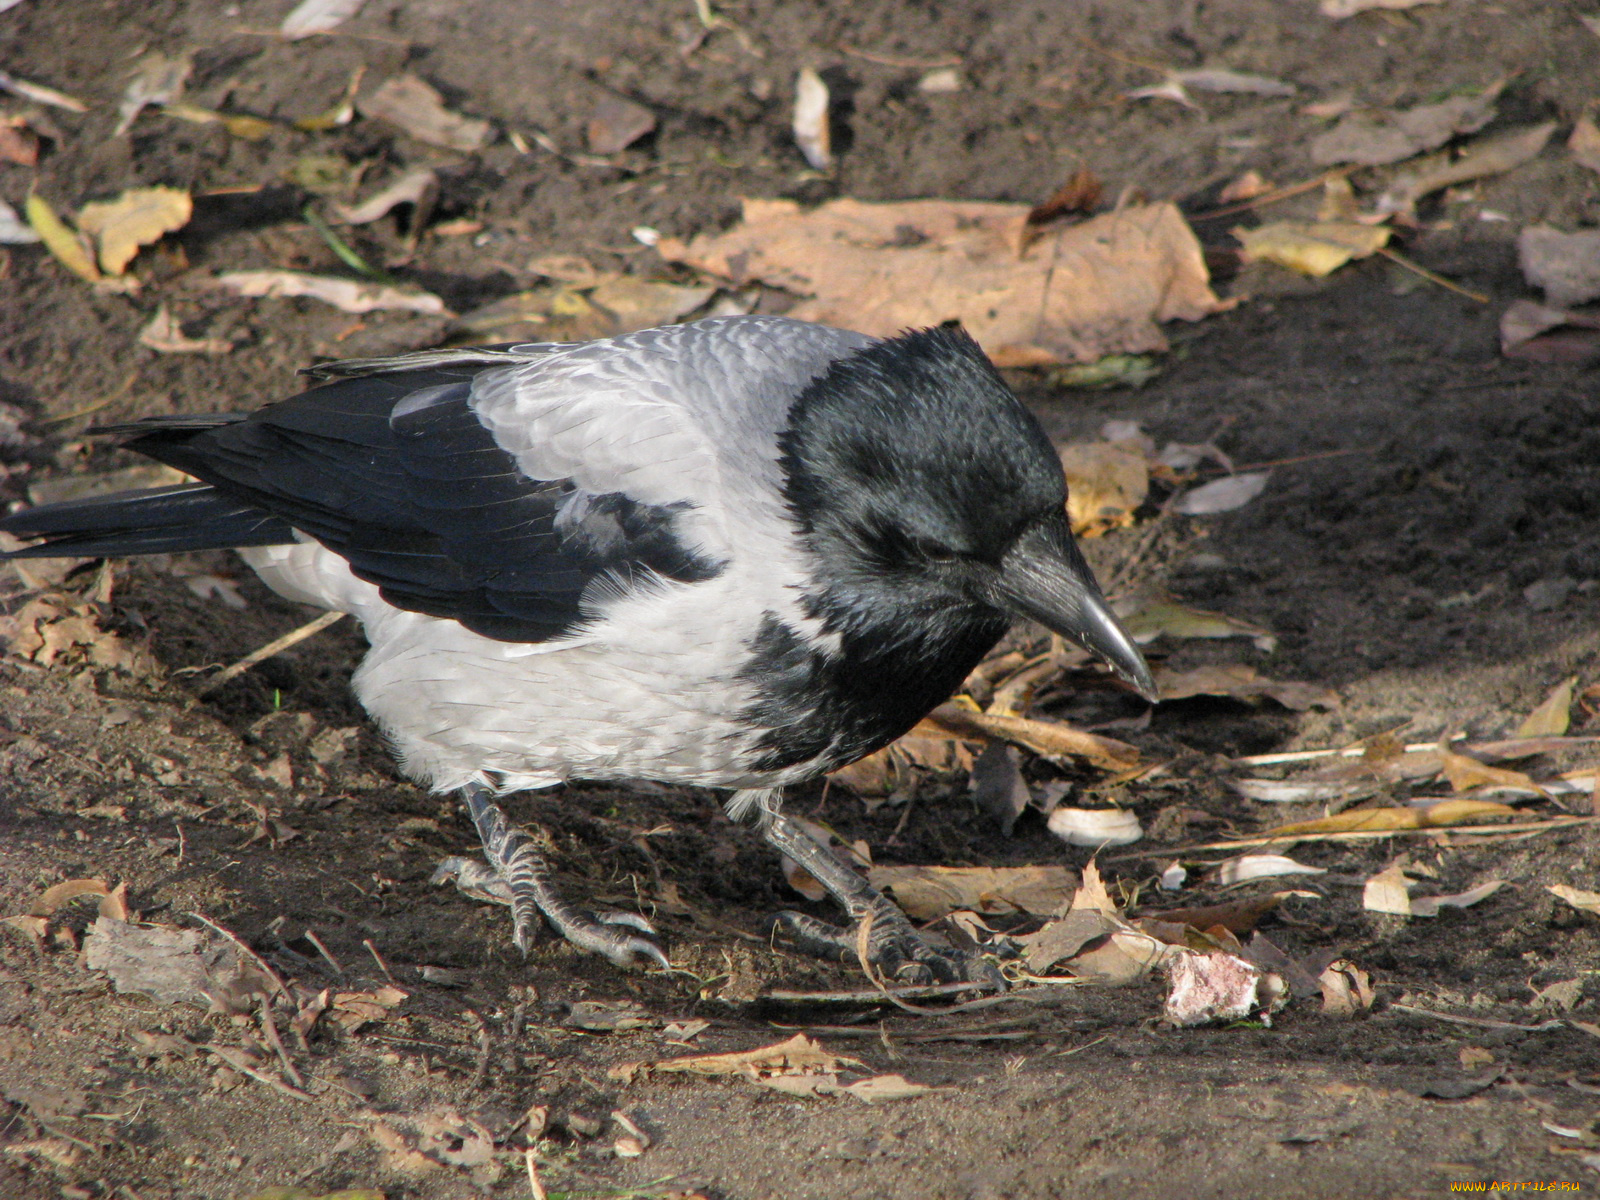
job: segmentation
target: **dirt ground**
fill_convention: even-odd
[[[0,504],[61,475],[130,465],[83,436],[88,426],[152,413],[249,407],[285,394],[311,360],[433,345],[450,334],[447,318],[379,312],[358,318],[310,300],[248,301],[204,286],[216,271],[249,267],[341,270],[283,173],[313,152],[368,165],[360,194],[419,164],[441,171],[441,198],[414,251],[393,219],[350,232],[358,251],[465,312],[532,286],[531,257],[581,254],[602,268],[672,278],[632,228],[685,236],[729,225],[743,196],[1038,200],[1076,169],[1201,210],[1247,168],[1281,184],[1315,177],[1306,104],[1340,95],[1400,107],[1509,79],[1497,124],[1563,123],[1539,159],[1427,204],[1403,251],[1487,304],[1373,258],[1314,283],[1277,271],[1220,272],[1218,289],[1247,297],[1232,311],[1174,330],[1161,375],[1141,390],[1067,391],[1032,373],[1013,380],[1057,436],[1089,437],[1109,418],[1138,420],[1158,441],[1217,442],[1240,464],[1279,463],[1263,496],[1231,514],[1147,522],[1087,544],[1101,573],[1271,628],[1275,651],[1186,642],[1160,649],[1168,666],[1234,661],[1338,691],[1326,713],[1203,699],[1160,705],[1147,729],[1116,731],[1170,771],[1122,790],[1151,835],[1101,866],[1114,883],[1150,886],[1162,848],[1246,833],[1321,810],[1246,802],[1223,784],[1228,756],[1348,744],[1373,735],[1504,737],[1564,677],[1600,683],[1600,398],[1591,369],[1502,358],[1498,315],[1530,290],[1516,266],[1516,233],[1539,220],[1571,229],[1600,217],[1600,182],[1559,145],[1600,88],[1600,42],[1566,5],[1457,1],[1333,22],[1307,3],[864,0],[834,6],[729,0],[706,31],[689,0],[652,4],[372,0],[334,35],[287,43],[273,35],[287,4],[26,0],[0,17],[0,68],[83,97],[88,113],[57,110],[38,165],[0,164],[0,197],[19,208],[32,188],[64,210],[137,184],[173,184],[198,193],[193,222],[139,261],[147,286],[134,296],[96,292],[34,246],[0,249]],[[196,668],[233,661],[309,618],[238,572],[243,610],[195,594],[160,563],[52,583],[76,597],[110,584],[102,617],[134,656],[119,665],[0,657],[0,914],[21,914],[48,885],[82,876],[127,883],[129,903],[152,922],[226,926],[293,982],[359,996],[407,994],[365,1022],[325,1020],[285,1050],[305,1086],[288,1090],[256,1020],[120,995],[66,943],[0,932],[0,1197],[249,1198],[272,1186],[376,1189],[392,1199],[528,1195],[525,1115],[545,1108],[540,1172],[552,1196],[700,1194],[720,1198],[1435,1197],[1468,1180],[1600,1189],[1600,920],[1557,901],[1548,885],[1600,888],[1600,833],[1582,823],[1521,836],[1303,843],[1284,852],[1323,869],[1262,928],[1291,954],[1337,953],[1371,974],[1377,1003],[1347,1021],[1298,1000],[1272,1020],[1185,1030],[1159,1025],[1163,987],[1035,989],[987,1006],[927,1015],[864,1004],[774,1001],[772,990],[863,989],[861,975],[769,949],[763,919],[799,901],[756,836],[724,821],[712,793],[576,787],[516,806],[551,827],[571,886],[652,912],[683,975],[627,974],[548,942],[520,961],[504,915],[427,882],[436,860],[473,844],[462,815],[400,779],[343,687],[360,635],[340,625],[201,699]],[[359,65],[367,84],[411,69],[496,132],[479,152],[440,151],[369,118],[311,134],[280,123],[261,141],[147,112],[116,137],[117,103],[140,55],[193,53],[186,100],[285,122],[330,110]],[[957,785],[904,809],[806,789],[790,801],[892,863],[1085,865],[1029,813],[1006,838]],[[882,1104],[787,1096],[738,1080],[609,1076],[615,1063],[770,1044],[795,1032],[938,1091]],[[1410,920],[1363,910],[1361,882],[1404,853],[1439,894],[1502,878],[1508,886],[1478,906]],[[788,133],[792,79],[801,66],[821,69],[843,104],[833,176],[808,172]],[[1161,78],[1147,64],[1249,71],[1295,83],[1294,97],[1196,93],[1198,108],[1122,96]],[[645,104],[659,123],[649,137],[603,160],[584,151],[585,122],[607,93]],[[237,341],[226,355],[158,354],[135,339],[160,302],[195,332]],[[1194,224],[1223,269],[1237,216]],[[923,73],[955,63],[965,84],[953,94],[918,91]],[[647,1134],[646,1150],[619,1140],[618,1110]],[[15,612],[31,595],[8,575],[0,605]],[[230,1065],[197,1042],[265,1055]],[[79,905],[57,924],[78,935],[94,913]],[[1582,767],[1582,747],[1546,768]]]

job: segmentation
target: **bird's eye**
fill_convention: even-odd
[[[920,538],[915,541],[916,549],[923,558],[931,562],[944,563],[955,561],[959,556],[958,552],[939,542],[924,538]]]

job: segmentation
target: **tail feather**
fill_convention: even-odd
[[[24,538],[41,538],[40,543],[2,554],[0,558],[34,558],[68,556],[111,557],[291,543],[297,539],[289,524],[255,507],[224,497],[209,485],[189,485],[139,490],[37,507],[0,518],[0,531]]]

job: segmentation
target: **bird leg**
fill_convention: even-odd
[[[803,951],[818,957],[847,961],[858,958],[861,932],[865,926],[865,961],[885,978],[908,984],[943,983],[968,981],[1000,984],[998,973],[978,956],[933,947],[895,904],[790,819],[764,805],[767,816],[763,831],[767,842],[805,869],[845,908],[854,927],[842,930],[800,913],[788,911],[778,914],[774,923]]]
[[[480,900],[509,905],[512,910],[515,944],[526,956],[540,915],[566,940],[582,950],[600,954],[623,968],[648,959],[669,970],[671,962],[651,938],[656,933],[650,923],[638,914],[610,911],[592,911],[563,898],[553,886],[547,835],[534,835],[511,824],[487,787],[473,782],[463,789],[463,799],[483,845],[484,861],[455,857],[443,861],[431,879],[435,884],[453,880],[461,891]],[[630,935],[628,928],[646,936]]]

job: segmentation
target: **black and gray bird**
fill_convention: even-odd
[[[757,817],[766,840],[817,876],[857,923],[870,917],[870,956],[891,978],[958,978],[966,968],[924,941],[901,913],[780,813],[779,792],[884,747],[948,696],[1018,616],[1031,619],[1097,653],[1142,695],[1154,695],[1148,666],[1110,611],[1069,530],[1060,462],[1042,430],[965,332],[937,327],[883,340],[785,318],[718,318],[586,343],[466,348],[316,366],[324,384],[255,412],[149,418],[105,431],[200,482],[40,507],[0,519],[0,529],[39,541],[16,556],[114,556],[232,547],[281,595],[358,617],[371,645],[352,683],[410,777],[438,792],[460,791],[484,847],[484,863],[454,863],[469,886],[512,903],[517,945],[525,947],[540,914],[570,942],[620,963],[666,959],[640,916],[595,912],[558,895],[538,840],[511,826],[494,797],[571,781],[649,780],[730,790],[729,814]],[[800,917],[790,931],[812,950],[853,946],[852,938]]]

